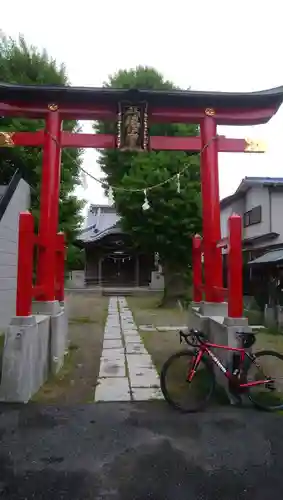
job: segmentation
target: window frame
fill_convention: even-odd
[[[260,224],[262,221],[262,205],[257,205],[248,211],[243,214],[243,227],[245,228],[249,227],[253,225]],[[253,214],[254,216],[254,221],[252,218]],[[255,217],[254,213],[258,215]]]

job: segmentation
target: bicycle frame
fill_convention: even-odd
[[[215,344],[208,342],[202,342],[198,347],[198,351],[196,354],[193,366],[189,373],[187,378],[188,382],[191,382],[195,374],[201,360],[204,354],[207,354],[218,367],[221,371],[230,381],[235,382],[235,377],[222,363],[209,348],[221,349],[229,351],[238,352],[240,355],[240,368],[243,365],[245,357],[246,356],[251,359],[251,357],[244,348],[235,348],[227,346]],[[272,379],[264,379],[266,380],[253,381],[255,382],[240,383],[237,379],[237,384],[239,388],[246,388],[258,385],[262,385],[272,381]]]

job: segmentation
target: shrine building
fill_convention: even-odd
[[[78,236],[77,245],[85,250],[85,271],[84,278],[86,286],[119,287],[123,286],[130,287],[142,287],[149,286],[152,280],[152,274],[156,270],[154,255],[145,253],[137,248],[130,235],[125,233],[121,228],[120,217],[117,213],[114,206],[104,205],[96,205],[92,204],[89,208],[85,227]]]

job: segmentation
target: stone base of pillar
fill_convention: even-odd
[[[221,303],[203,301],[201,302],[200,303],[200,313],[205,316],[220,316],[224,317],[228,316],[228,303],[226,302],[219,302]]]
[[[65,354],[68,348],[68,319],[67,308],[64,302],[53,301],[45,302],[35,301],[33,303],[32,310],[34,314],[44,314],[49,315],[51,319],[50,352],[50,370],[52,374],[56,374],[61,368],[63,366]]]
[[[49,372],[49,343],[50,317],[46,315],[33,315],[26,317],[13,317],[6,333],[2,364],[2,375],[0,383],[0,401],[5,402],[16,402],[27,403],[40,388],[47,379]]]

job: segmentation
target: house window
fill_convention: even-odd
[[[260,223],[262,219],[262,208],[261,206],[257,206],[255,207],[249,211],[245,212],[243,218],[243,223],[244,227],[247,227],[256,224]]]

